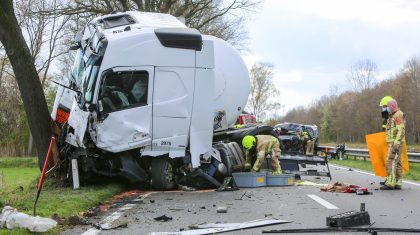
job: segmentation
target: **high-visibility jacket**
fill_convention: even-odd
[[[393,113],[392,113],[388,119],[386,127],[386,142],[390,144],[397,145],[404,143],[405,139],[405,120],[404,113],[400,110],[397,111]]]
[[[266,154],[274,152],[275,156],[271,156],[274,157],[280,157],[281,151],[279,147],[279,141],[276,137],[269,135],[257,135],[255,136],[256,140],[256,149],[257,156],[260,156],[265,157]],[[250,159],[251,157],[251,153],[250,151],[246,151],[246,159]]]

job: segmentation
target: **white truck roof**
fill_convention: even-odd
[[[175,17],[171,15],[167,14],[159,13],[141,12],[135,11],[128,11],[126,12],[120,12],[110,15],[94,18],[91,22],[100,27],[102,32],[105,34],[111,34],[119,30],[124,30],[128,25],[132,28],[187,28],[187,26]]]

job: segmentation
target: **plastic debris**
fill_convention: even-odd
[[[28,229],[32,232],[45,232],[57,226],[57,222],[52,219],[48,218],[39,217],[39,216],[34,217],[23,213],[18,212],[15,208],[9,206],[5,206],[2,211],[0,215],[0,228],[5,228],[10,229],[19,228]]]
[[[337,183],[326,185],[321,187],[321,191],[330,192],[352,193],[356,193],[358,195],[369,195],[373,193],[369,192],[368,188],[359,186],[357,185],[350,184],[339,182],[335,182]]]
[[[217,207],[217,213],[227,213],[227,207],[225,206],[221,206]]]
[[[196,191],[196,188],[191,187],[184,185],[179,184],[178,187],[179,190],[186,191]]]
[[[154,218],[154,220],[162,222],[166,222],[173,219],[171,218],[173,217],[168,217],[165,215],[164,215]]]
[[[298,181],[294,183],[296,184],[294,185],[299,186],[324,186],[329,184],[322,184],[309,181]]]
[[[99,223],[92,225],[96,228],[102,230],[108,230],[120,228],[124,228],[128,227],[128,222],[124,220],[115,220],[105,223]]]

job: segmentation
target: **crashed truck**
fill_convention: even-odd
[[[54,158],[54,168],[64,172],[63,176],[70,180],[75,169],[71,162],[77,160],[77,171],[82,180],[93,175],[116,176],[122,177],[134,183],[146,183],[159,190],[173,189],[177,183],[185,181],[203,181],[217,188],[226,176],[231,176],[233,172],[244,170],[244,154],[240,146],[241,138],[247,134],[270,134],[276,136],[272,127],[258,125],[237,129],[233,127],[246,104],[250,90],[248,70],[239,54],[230,44],[216,37],[201,34],[195,29],[189,28],[176,18],[167,14],[138,12],[132,11],[107,15],[93,19],[85,27],[75,38],[75,47],[76,53],[71,73],[59,83],[53,110],[51,115],[58,127],[56,132],[58,152]]]

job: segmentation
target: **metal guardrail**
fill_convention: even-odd
[[[344,155],[353,156],[357,157],[358,156],[366,158],[370,158],[369,153],[367,149],[366,149],[347,148],[346,147]],[[420,153],[409,152],[407,153],[408,157],[408,161],[411,162],[415,162],[420,163]]]

